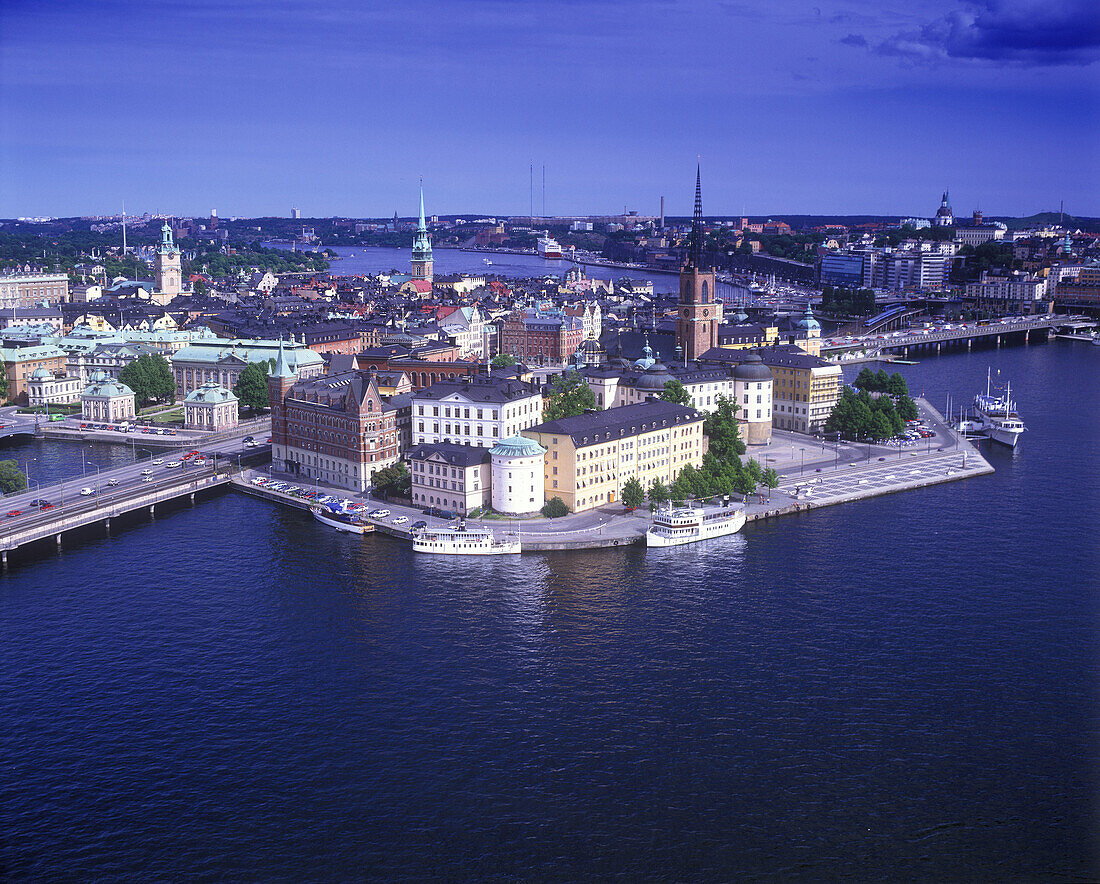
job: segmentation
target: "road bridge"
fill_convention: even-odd
[[[1008,319],[983,324],[976,322],[942,325],[931,328],[914,329],[894,334],[863,335],[852,338],[839,338],[823,339],[821,349],[822,357],[843,361],[846,354],[874,355],[878,354],[909,355],[911,351],[933,349],[938,351],[945,345],[965,344],[969,348],[976,341],[994,341],[998,347],[1008,338],[1020,338],[1025,344],[1037,339],[1045,341],[1053,330],[1067,323],[1071,318],[1063,316]]]

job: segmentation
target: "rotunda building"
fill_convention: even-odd
[[[771,438],[772,417],[773,375],[758,353],[750,351],[743,360],[733,370],[734,396],[739,406],[737,416],[744,429],[744,441],[749,445],[767,444]]]
[[[520,435],[516,435],[498,442],[490,449],[491,471],[491,505],[493,510],[502,514],[517,515],[538,512],[545,503],[545,482],[544,477],[546,449],[533,440]]]

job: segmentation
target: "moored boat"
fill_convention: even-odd
[[[974,409],[982,425],[980,430],[991,439],[1007,446],[1014,448],[1020,436],[1026,429],[1016,410],[1016,403],[1011,397],[1011,386],[1007,384],[1003,395],[995,395],[992,388],[990,371],[987,375],[987,389],[985,394],[976,394],[974,402]]]
[[[371,523],[362,521],[356,513],[338,511],[334,511],[326,507],[316,506],[310,508],[313,517],[318,521],[341,532],[352,533],[361,535],[375,531],[375,526]]]
[[[490,528],[468,528],[463,519],[457,527],[424,528],[413,533],[413,550],[417,552],[450,555],[492,555],[517,554],[521,552],[521,543],[517,534],[505,534],[498,538]]]
[[[737,533],[745,525],[746,517],[743,507],[730,507],[709,511],[693,507],[673,508],[670,503],[668,510],[656,512],[651,526],[646,534],[646,546],[651,547],[664,547],[682,545]]]

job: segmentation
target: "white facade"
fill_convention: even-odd
[[[52,404],[69,404],[80,401],[84,385],[79,377],[66,375],[58,376],[46,369],[40,368],[35,371],[27,382],[28,396],[28,403],[31,407],[44,405],[48,406]]]
[[[82,404],[82,416],[87,420],[112,422],[133,419],[135,415],[135,395],[128,386],[110,378],[103,372],[98,372],[93,375],[90,385],[80,397]]]
[[[495,396],[487,399],[477,385],[471,385],[469,392],[456,385],[450,391],[439,397],[422,395],[435,389],[434,387],[412,396],[412,440],[414,445],[425,443],[448,442],[490,448],[499,441],[519,434],[522,430],[540,423],[542,419],[543,398],[540,392],[531,388],[506,398]]]
[[[502,441],[491,449],[491,506],[494,511],[505,514],[516,515],[537,512],[545,504],[545,484],[544,477],[546,449],[533,440],[517,436]]]
[[[190,393],[184,400],[184,428],[217,432],[234,428],[238,425],[238,399],[233,393],[215,383],[207,383]]]

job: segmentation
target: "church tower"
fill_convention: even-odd
[[[411,275],[414,280],[423,280],[429,283],[433,282],[433,262],[430,238],[426,225],[422,182],[421,180],[419,219],[418,227],[413,241],[411,265]]]
[[[166,221],[161,229],[162,239],[156,250],[154,265],[156,293],[153,298],[160,303],[166,303],[182,292],[182,277],[180,249],[174,244],[170,224]]]
[[[700,171],[698,166],[694,210],[687,258],[681,270],[676,328],[676,342],[689,362],[697,360],[706,351],[718,345],[718,329],[722,320],[722,303],[716,300],[716,277],[714,269],[703,269],[703,228],[701,214],[701,184]]]
[[[285,400],[297,379],[297,368],[295,360],[285,352],[282,338],[280,336],[278,353],[274,366],[268,376],[268,400],[271,416],[272,442],[272,463],[282,470],[288,441],[288,429],[285,411]]]

